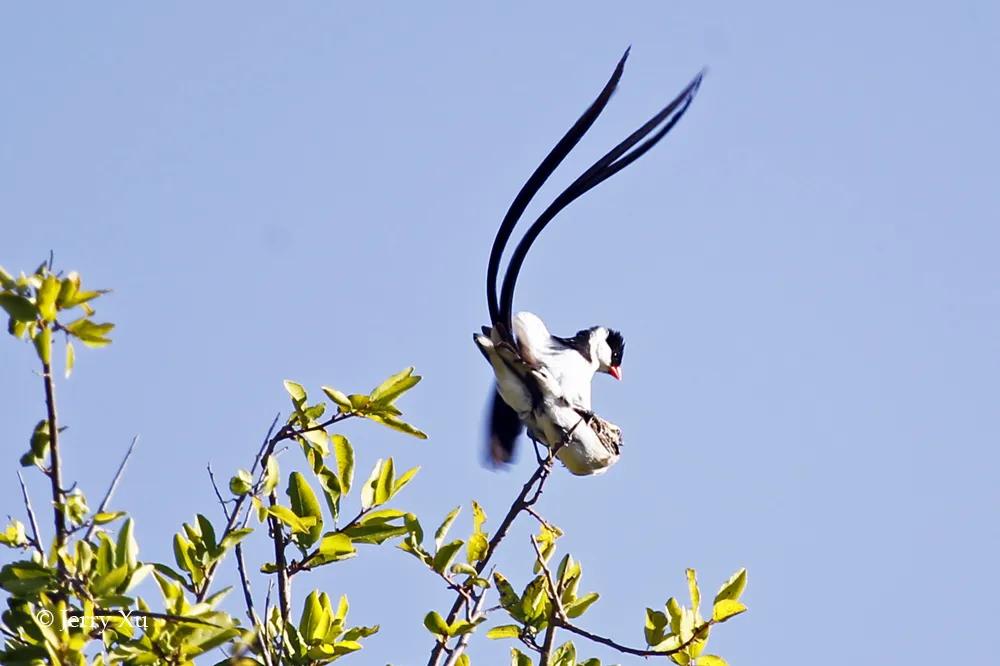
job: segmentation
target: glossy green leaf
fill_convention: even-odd
[[[450,528],[462,509],[461,504],[449,512],[435,533],[435,547],[440,548],[445,539]]]
[[[308,533],[316,521],[313,517],[300,517],[289,508],[281,505],[267,506],[267,513],[272,516],[290,528],[294,534],[301,534]]]
[[[38,316],[38,311],[35,305],[26,298],[16,294],[6,293],[0,293],[0,308],[4,309],[10,317],[17,321],[30,322],[35,321]]]
[[[700,591],[698,587],[696,576],[696,571],[690,567],[686,571],[686,576],[688,585],[692,611],[698,613],[700,606]]]
[[[336,389],[326,386],[322,386],[321,388],[328,398],[332,401],[339,407],[341,411],[346,413],[352,411],[352,404],[346,395]]]
[[[388,501],[392,496],[395,479],[394,460],[389,456],[381,467],[378,478],[375,484],[374,495],[374,505],[380,505]]]
[[[297,471],[291,473],[289,477],[289,484],[286,492],[290,500],[292,511],[301,518],[312,518],[313,522],[307,532],[292,535],[295,542],[303,548],[308,548],[318,541],[322,533],[323,523],[323,517],[321,507],[315,494],[305,477]]]
[[[714,604],[712,616],[715,622],[724,622],[730,618],[746,611],[747,607],[740,602],[732,599],[722,599]]]
[[[442,637],[449,637],[449,627],[442,616],[434,610],[427,613],[424,619],[424,626],[434,635]]]
[[[75,363],[75,349],[71,341],[67,341],[65,349],[65,378],[69,378],[71,376]]]
[[[532,666],[532,661],[530,657],[516,648],[511,648],[511,666]]]
[[[347,438],[336,433],[332,438],[333,449],[337,464],[338,476],[343,494],[348,494],[353,483],[354,469],[354,450]]]
[[[576,618],[580,616],[594,603],[599,599],[599,594],[595,592],[583,596],[566,605],[564,609],[568,618]]]
[[[724,599],[734,600],[738,600],[745,589],[747,582],[747,572],[745,568],[741,568],[728,579],[720,588],[714,599],[715,604]]]
[[[701,655],[697,660],[697,666],[728,666],[728,663],[723,658],[716,655]]]
[[[241,496],[251,492],[253,485],[253,480],[249,471],[241,469],[229,480],[229,489],[232,494],[236,496]]]
[[[60,280],[54,274],[48,274],[44,279],[36,297],[36,308],[43,319],[48,322],[53,322],[56,318],[56,299],[59,293],[60,287]]]
[[[320,543],[319,551],[325,558],[346,559],[355,555],[356,550],[349,537],[342,533],[333,533],[323,537]]]
[[[114,328],[114,324],[110,323],[97,324],[91,321],[87,317],[83,317],[63,326],[67,331],[89,347],[97,348],[105,346],[112,342],[106,335]]]
[[[494,640],[510,638],[518,638],[521,632],[521,628],[519,625],[509,624],[507,625],[502,625],[491,628],[486,634],[487,638]]]
[[[465,543],[461,540],[456,540],[440,547],[434,556],[433,563],[433,567],[437,572],[442,573],[448,568],[459,550]]]
[[[390,404],[397,399],[400,395],[414,386],[421,380],[420,376],[412,375],[414,368],[410,367],[389,378],[370,393],[370,400],[375,403]]]

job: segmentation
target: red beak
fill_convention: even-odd
[[[609,374],[615,378],[615,379],[620,381],[622,378],[622,371],[620,366],[609,366]]]

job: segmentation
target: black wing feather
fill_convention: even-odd
[[[516,440],[522,429],[522,424],[517,414],[501,397],[496,390],[493,396],[489,429],[488,456],[490,461],[493,465],[512,462]]]

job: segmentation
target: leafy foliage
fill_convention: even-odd
[[[583,659],[572,641],[556,642],[557,631],[631,655],[668,657],[681,666],[726,666],[722,657],[704,653],[712,628],[746,611],[741,599],[748,578],[742,568],[721,586],[705,619],[695,571],[687,570],[689,606],[669,597],[662,609],[646,608],[643,629],[645,648],[630,647],[575,625],[601,596],[582,587],[583,565],[568,553],[551,567],[562,532],[533,509],[554,466],[553,455],[543,460],[491,534],[486,510],[476,501],[470,502],[470,527],[454,539],[463,506],[448,511],[428,540],[416,514],[393,506],[420,469],[398,470],[391,456],[377,461],[361,482],[356,483],[354,445],[333,427],[351,417],[368,420],[423,440],[427,434],[405,420],[396,402],[422,380],[410,367],[390,377],[366,394],[347,394],[329,386],[320,387],[324,400],[312,401],[305,386],[289,379],[283,383],[291,404],[287,421],[271,430],[248,468],[234,470],[224,490],[214,487],[221,506],[221,520],[199,513],[172,534],[173,562],[142,561],[132,519],[126,511],[108,509],[115,482],[95,510],[75,483],[68,490],[61,476],[62,426],[58,423],[52,367],[53,338],[63,335],[67,379],[75,362],[74,340],[89,348],[107,347],[114,324],[94,321],[94,301],[108,291],[83,289],[80,275],[55,273],[49,260],[31,274],[14,276],[0,268],[0,306],[8,316],[8,331],[14,338],[30,342],[42,367],[46,410],[31,432],[20,463],[50,478],[54,533],[51,543],[43,543],[24,483],[26,522],[12,518],[0,534],[0,542],[14,557],[0,569],[0,587],[6,594],[6,609],[0,617],[0,664],[188,664],[220,647],[229,655],[220,662],[244,666],[321,665],[359,652],[380,626],[348,624],[349,600],[314,588],[305,594],[298,614],[291,607],[291,582],[305,572],[363,555],[365,548],[393,543],[457,595],[450,612],[428,611],[422,622],[434,641],[430,663],[470,666],[469,641],[495,612],[506,616],[483,631],[488,639],[519,641],[510,651],[512,665],[601,666],[598,658]],[[515,519],[526,512],[538,521],[531,578],[518,588],[490,562]],[[216,589],[218,568],[234,560],[243,592],[245,619],[220,608],[230,589]],[[251,592],[250,575],[273,577],[279,603],[261,609]],[[252,537],[272,542],[274,558],[249,568],[241,544]],[[298,444],[303,471],[292,470],[278,447],[284,442]],[[137,594],[137,585],[152,579],[159,598],[150,601]]]

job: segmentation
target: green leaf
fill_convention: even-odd
[[[276,456],[272,454],[267,458],[263,479],[262,490],[264,495],[270,495],[274,490],[280,480],[280,471],[278,462]]]
[[[697,614],[699,612],[700,604],[700,590],[699,590],[696,578],[696,571],[689,567],[686,571],[686,576],[688,584],[692,611]]]
[[[353,410],[351,402],[346,395],[336,389],[326,386],[322,386],[321,388],[328,398],[332,401],[339,407],[341,412],[347,413]]]
[[[267,506],[267,513],[272,516],[290,528],[293,533],[308,533],[315,522],[314,517],[300,517],[289,508],[281,505]]]
[[[96,597],[100,597],[112,592],[124,583],[128,576],[130,570],[128,564],[122,564],[106,574],[95,579],[91,587],[91,593]]]
[[[457,553],[465,543],[461,540],[456,540],[440,547],[434,556],[433,563],[433,569],[439,573],[443,573],[450,565]]]
[[[373,421],[387,426],[393,429],[416,437],[423,440],[427,439],[426,433],[394,416],[387,414],[366,414],[366,417]]]
[[[253,528],[235,528],[223,537],[222,541],[220,543],[220,547],[225,548],[229,548],[237,544],[254,531]]]
[[[451,526],[459,514],[462,508],[460,504],[449,512],[435,533],[435,547],[440,548]]]
[[[39,313],[44,320],[48,322],[53,322],[56,318],[56,299],[59,293],[60,287],[60,281],[54,274],[48,274],[44,279],[36,297],[36,306]]]
[[[380,505],[386,502],[391,498],[395,480],[393,459],[389,457],[382,466],[375,486],[374,501],[374,505]]]
[[[47,366],[51,364],[52,348],[52,330],[46,326],[37,332],[33,340],[37,355],[43,364]]]
[[[229,480],[229,488],[231,493],[236,496],[241,496],[251,492],[253,485],[253,480],[249,471],[241,469]]]
[[[17,321],[32,322],[36,320],[38,316],[38,311],[36,307],[32,302],[25,298],[16,294],[4,292],[6,293],[0,293],[0,305],[8,314],[12,318]]]
[[[295,514],[301,518],[313,518],[313,523],[307,532],[292,536],[295,542],[303,548],[308,548],[318,541],[322,533],[323,523],[322,511],[318,500],[310,485],[303,475],[297,471],[291,473],[289,477],[289,484],[286,492],[290,500],[291,507]]]
[[[502,625],[491,628],[485,636],[489,639],[494,640],[510,638],[518,638],[521,632],[521,628],[519,625],[509,624],[507,625]]]
[[[123,523],[119,532],[116,547],[116,562],[123,563],[131,570],[137,568],[138,545],[133,536],[133,520],[130,518]]]
[[[218,548],[214,528],[208,518],[201,514],[197,514],[197,520],[200,532],[207,551],[212,558],[216,557],[221,554]]]
[[[391,496],[395,496],[405,487],[420,470],[419,465],[408,470],[400,477],[396,480],[392,487]]]
[[[299,624],[299,632],[307,643],[314,644],[324,639],[330,626],[332,618],[320,602],[320,596],[318,591],[314,590],[307,597],[303,606],[303,610]]]
[[[742,568],[735,573],[723,584],[714,598],[714,602],[717,603],[722,599],[738,600],[745,588],[747,583],[747,572],[745,568]]]
[[[663,612],[647,608],[645,626],[644,630],[645,634],[646,644],[649,646],[657,645],[663,641],[666,635],[666,628],[669,622],[666,616]]]
[[[106,335],[115,327],[112,323],[97,324],[91,321],[86,317],[82,317],[64,326],[67,331],[82,341],[86,346],[94,348],[104,347],[112,342]]]
[[[702,655],[698,657],[697,662],[698,666],[728,666],[727,662],[721,657],[714,655]]]
[[[421,377],[412,375],[414,368],[409,367],[387,379],[370,393],[370,400],[375,403],[390,404],[396,400],[400,395],[414,386],[421,380]]]
[[[363,510],[367,510],[376,505],[377,489],[378,482],[381,475],[383,464],[383,459],[378,459],[375,464],[371,473],[361,489],[361,506]]]
[[[516,648],[511,648],[511,666],[532,666],[532,661],[530,657],[522,653]]]
[[[349,537],[342,533],[333,533],[323,537],[319,547],[320,554],[331,561],[346,559],[355,555],[356,550]]]
[[[191,542],[186,539],[182,534],[178,533],[174,535],[173,546],[175,560],[179,568],[192,576],[192,580],[196,582],[201,579],[197,573],[198,569],[194,564],[192,559],[193,549]]]
[[[518,620],[524,619],[520,611],[521,600],[508,580],[500,572],[494,572],[493,577],[500,599],[500,605]]]
[[[747,607],[740,602],[732,599],[722,599],[714,604],[713,611],[713,620],[719,623],[723,622],[730,618],[746,611]]]
[[[482,507],[475,501],[472,502],[473,518],[473,533],[468,542],[467,549],[467,558],[469,563],[474,563],[484,559],[488,550],[488,542],[483,526],[487,518],[486,514]]]
[[[291,380],[286,380],[283,381],[284,388],[291,398],[297,410],[301,408],[305,403],[307,399],[307,394],[303,386],[300,384]]]
[[[75,364],[75,350],[72,342],[67,340],[65,352],[65,379],[70,377]]]
[[[424,626],[434,635],[442,637],[450,637],[449,627],[442,616],[435,611],[431,611],[424,617]]]
[[[343,494],[348,494],[353,483],[354,467],[354,450],[347,438],[338,434],[332,435],[333,448],[337,463],[338,476]]]
[[[599,593],[592,592],[577,599],[566,606],[564,610],[569,618],[576,618],[580,616],[594,603],[599,599]]]

